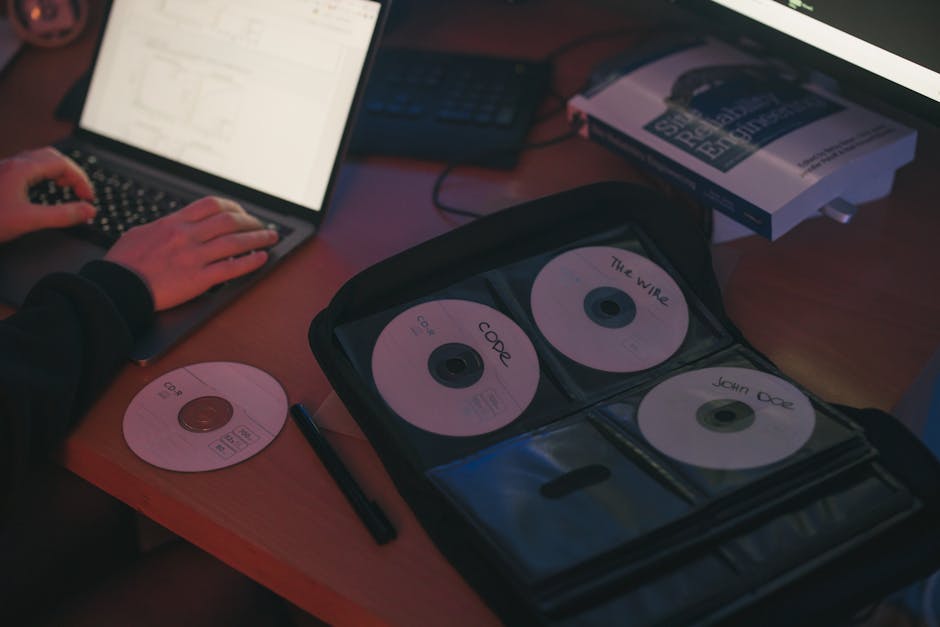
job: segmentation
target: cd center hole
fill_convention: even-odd
[[[733,421],[737,418],[735,412],[728,410],[720,410],[715,413],[715,418],[718,422],[723,423],[728,423]]]
[[[600,306],[601,312],[607,315],[612,317],[618,315],[621,311],[621,307],[615,302],[611,300],[604,300],[600,302]]]
[[[457,358],[450,358],[445,361],[445,366],[447,370],[450,374],[459,374],[463,372],[467,369],[467,363],[463,359]]]

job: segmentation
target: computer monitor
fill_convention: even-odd
[[[940,46],[937,27],[940,22],[940,0],[671,0],[678,5],[706,18],[708,29],[718,29],[718,35],[745,36],[762,44],[779,57],[792,60],[798,65],[815,69],[840,82],[848,88],[862,91],[894,107],[909,113],[940,128]]]

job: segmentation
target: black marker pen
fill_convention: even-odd
[[[349,471],[302,404],[298,403],[292,406],[290,411],[296,423],[346,498],[378,544],[384,544],[397,537],[397,532],[377,503],[368,499]]]

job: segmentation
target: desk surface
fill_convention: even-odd
[[[239,465],[216,472],[184,474],[156,469],[137,458],[124,443],[121,426],[125,408],[141,387],[166,371],[197,362],[226,359],[262,367],[282,383],[290,400],[318,407],[331,392],[305,341],[310,321],[345,280],[372,263],[459,225],[462,220],[438,214],[431,205],[430,190],[442,164],[390,158],[352,159],[343,169],[331,211],[320,235],[282,263],[271,275],[159,361],[147,367],[127,366],[66,443],[62,458],[68,467],[148,516],[330,623],[421,625],[486,625],[497,619],[436,550],[396,491],[370,446],[360,439],[335,434],[331,438],[370,494],[382,503],[401,535],[386,547],[376,547],[291,421],[266,451]],[[940,132],[922,128],[917,161],[900,171],[891,197],[865,205],[849,226],[822,219],[805,222],[773,244],[753,237],[720,246],[715,251],[724,280],[728,312],[749,339],[792,377],[829,401],[891,410],[940,344],[940,292],[935,273],[940,266],[940,218],[935,187],[940,157]],[[465,0],[459,13],[438,2],[407,15],[389,38],[440,48],[540,57],[571,38],[628,22],[602,2],[570,16],[556,0],[510,6],[488,0]],[[597,180],[644,180],[622,159],[586,141],[579,139],[525,154],[514,172],[460,169],[445,184],[444,195],[450,204],[487,211]],[[0,77],[0,156],[54,141],[70,132],[70,124],[53,121],[53,108],[89,62],[95,43],[90,31],[69,48],[58,50],[27,49]],[[631,35],[621,35],[581,47],[562,57],[555,72],[559,93],[575,92],[592,64],[631,42]],[[534,129],[533,138],[550,138],[566,129],[559,115]]]

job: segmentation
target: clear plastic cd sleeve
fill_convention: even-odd
[[[692,362],[731,344],[731,337],[703,305],[681,277],[637,226],[625,225],[511,265],[494,276],[494,284],[514,315],[528,324],[548,370],[556,377],[567,393],[581,401],[594,401],[656,377],[661,373]]]
[[[432,467],[562,417],[575,406],[543,369],[528,334],[504,313],[486,275],[464,280],[444,291],[340,326],[335,332],[354,368],[388,409],[383,426],[422,467]],[[479,379],[463,382],[448,369],[449,362],[462,375],[478,371]],[[390,403],[393,396],[406,402]],[[437,404],[427,403],[430,396]],[[535,381],[532,389],[526,383]]]
[[[665,378],[596,405],[592,411],[609,435],[626,448],[642,447],[657,468],[667,469],[670,477],[688,487],[698,501],[703,502],[749,487],[768,477],[778,487],[788,477],[798,476],[800,482],[823,477],[829,461],[837,467],[870,459],[875,452],[859,429],[832,408],[785,379],[760,357],[746,349],[735,347],[696,364],[674,372]],[[785,385],[790,393],[785,399],[765,393],[766,389],[779,390]],[[672,402],[666,403],[656,392],[667,388]],[[780,409],[780,403],[794,404],[790,409]],[[707,442],[708,446],[698,446],[696,442]],[[650,441],[651,431],[657,439]]]

